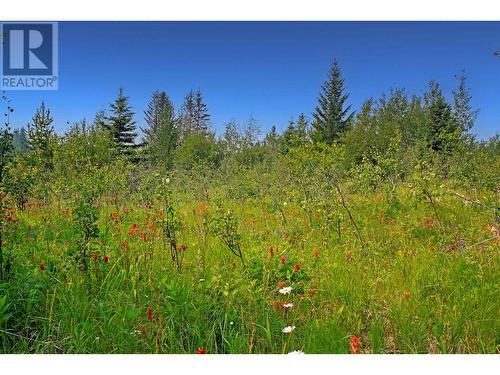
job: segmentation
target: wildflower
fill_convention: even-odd
[[[280,257],[280,261],[283,265],[285,263],[287,259],[285,255],[283,255]]]
[[[294,289],[290,286],[286,287],[284,287],[280,289],[279,288],[279,293],[284,295],[287,294],[292,293],[290,292]]]
[[[106,263],[110,262],[109,261],[110,257],[109,255],[106,255],[103,257],[103,261]]]
[[[316,291],[315,293],[315,290],[312,289],[308,291],[309,296],[311,296],[311,297],[315,295]]]
[[[139,229],[139,225],[134,223],[128,233],[128,236],[131,237],[132,237],[137,234],[137,233]]]
[[[140,235],[143,240],[145,241],[146,239],[147,233],[144,231],[142,231]]]
[[[122,249],[124,249],[128,248],[128,242],[124,241],[123,243],[122,241],[120,245]]]
[[[294,351],[287,353],[290,354],[305,354],[303,351],[299,350],[294,350]]]
[[[347,260],[351,260],[352,258],[349,252],[345,251],[347,252],[344,252],[344,258]]]
[[[183,244],[182,244],[178,246],[178,250],[183,251],[185,251],[188,247],[187,245]]]
[[[46,269],[46,266],[44,262],[43,262],[39,264],[39,269],[43,271]]]
[[[288,309],[289,309],[293,308],[294,304],[287,301],[285,301],[284,305],[283,303],[283,308]]]
[[[91,254],[92,259],[95,261],[97,261],[99,258],[99,253],[97,252],[95,252]]]
[[[271,258],[273,257],[273,253],[274,249],[272,245],[270,245],[268,249],[269,255],[270,259]]]
[[[294,267],[293,272],[297,272],[300,268],[300,264],[298,263],[296,263]]]
[[[288,326],[282,329],[282,333],[288,334],[292,332],[295,328],[295,326]]]
[[[276,300],[272,303],[274,304],[274,308],[278,311],[280,311],[282,307],[281,302],[277,300]]]
[[[359,337],[355,336],[352,336],[350,340],[350,350],[352,354],[358,354],[361,346],[361,341]]]
[[[280,289],[284,287],[285,283],[281,281],[277,283],[278,288],[280,288]]]
[[[206,350],[203,348],[199,348],[196,353],[197,354],[206,354]]]
[[[318,258],[319,254],[319,252],[318,248],[314,248],[313,253],[314,258]]]
[[[232,321],[231,320],[229,324],[232,326],[234,325],[234,322]]]
[[[147,309],[147,317],[149,321],[152,321],[153,319],[153,311],[151,306],[150,305]]]
[[[405,290],[403,294],[404,298],[409,298],[411,294],[410,291]]]

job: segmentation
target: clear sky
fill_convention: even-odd
[[[97,109],[107,109],[118,93],[119,86],[123,86],[136,113],[135,118],[139,126],[144,126],[143,111],[153,90],[166,90],[178,110],[187,91],[200,88],[204,94],[212,119],[213,128],[221,134],[225,123],[234,119],[242,126],[251,118],[255,118],[265,132],[273,125],[282,130],[291,117],[303,112],[309,117],[315,106],[320,87],[325,78],[333,58],[337,58],[342,69],[353,109],[358,109],[365,99],[387,93],[393,88],[405,88],[409,94],[422,94],[426,83],[433,79],[438,80],[449,98],[456,85],[454,75],[465,69],[472,92],[474,108],[481,109],[474,131],[481,138],[489,138],[500,131],[500,57],[493,56],[494,51],[500,50],[500,22],[228,22],[60,22],[59,27],[59,91],[8,91],[15,111],[11,117],[13,128],[26,125],[43,98],[53,112],[56,132],[62,133],[72,123],[83,118],[92,120]]]

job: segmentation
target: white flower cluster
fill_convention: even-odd
[[[284,287],[280,289],[279,288],[279,293],[285,295],[291,293],[291,291],[294,289],[290,286],[286,287]]]
[[[295,328],[295,326],[288,326],[282,329],[282,331],[283,333],[288,334],[292,332]]]

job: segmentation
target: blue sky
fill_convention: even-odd
[[[206,22],[60,22],[59,27],[59,91],[8,91],[15,111],[11,117],[13,129],[27,124],[43,98],[53,112],[56,132],[63,133],[69,124],[84,118],[91,120],[98,109],[107,109],[118,93],[119,86],[123,86],[136,113],[135,118],[139,126],[144,126],[143,111],[153,90],[166,90],[178,110],[187,91],[198,88],[203,91],[216,132],[221,133],[225,123],[234,119],[242,126],[254,117],[265,132],[273,125],[282,130],[291,117],[303,112],[309,117],[315,106],[320,87],[325,78],[333,58],[337,58],[342,69],[353,109],[358,109],[365,99],[387,93],[393,88],[404,87],[409,94],[422,94],[426,83],[433,79],[440,82],[448,97],[457,84],[453,76],[464,68],[472,91],[474,107],[481,110],[473,132],[486,139],[500,131],[500,57],[493,57],[493,51],[500,50],[500,22]]]

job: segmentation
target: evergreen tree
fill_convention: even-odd
[[[462,135],[466,134],[474,125],[475,121],[477,117],[478,111],[472,109],[471,100],[470,90],[466,85],[466,77],[463,71],[455,77],[459,81],[458,89],[453,92],[454,103],[453,104],[453,115]]]
[[[323,142],[330,144],[337,140],[344,132],[350,128],[353,113],[349,113],[352,105],[346,106],[346,102],[349,95],[345,93],[344,79],[343,79],[340,68],[336,60],[334,60],[326,82],[322,85],[322,89],[318,101],[319,102],[313,114],[314,120],[312,124],[313,128],[311,136],[315,142]]]
[[[96,113],[92,124],[94,128],[102,130],[103,129],[109,129],[106,123],[106,115],[104,110],[100,110],[96,112]]]
[[[145,136],[143,140],[146,146],[146,150],[151,160],[155,163],[162,163],[169,169],[172,165],[173,153],[177,145],[178,137],[177,125],[173,105],[165,92],[154,91],[151,100],[145,113],[145,120],[148,126],[146,129],[142,129]]]
[[[453,116],[451,106],[446,100],[438,83],[434,81],[431,81],[428,86],[429,90],[424,96],[426,107],[428,123],[427,134],[427,144],[432,150],[440,152],[443,151],[449,151],[457,135],[458,126]]]
[[[191,89],[185,98],[181,113],[181,132],[183,137],[188,134],[192,133],[208,135],[210,123],[210,115],[206,103],[204,102],[203,95],[199,89],[196,93]]]
[[[282,137],[283,145],[283,151],[287,152],[291,148],[300,146],[308,143],[308,122],[304,114],[302,112],[295,123],[293,119],[290,120],[287,129],[283,133]]]
[[[135,139],[137,135],[135,122],[133,119],[133,115],[134,115],[128,102],[128,97],[123,94],[123,88],[120,88],[118,96],[114,103],[111,104],[111,116],[106,118],[108,126],[112,133],[114,141],[119,153],[123,155],[131,156],[135,147]]]
[[[55,136],[52,124],[53,122],[53,118],[50,112],[50,109],[46,109],[43,100],[41,105],[37,110],[30,124],[28,124],[28,148],[32,153],[45,167],[45,169],[52,169],[53,165],[53,141]]]
[[[148,126],[147,128],[141,129],[144,134],[143,142],[150,146],[152,146],[158,139],[161,126],[167,120],[173,122],[175,121],[174,109],[173,105],[165,92],[154,91],[152,97],[144,114],[145,121]]]

